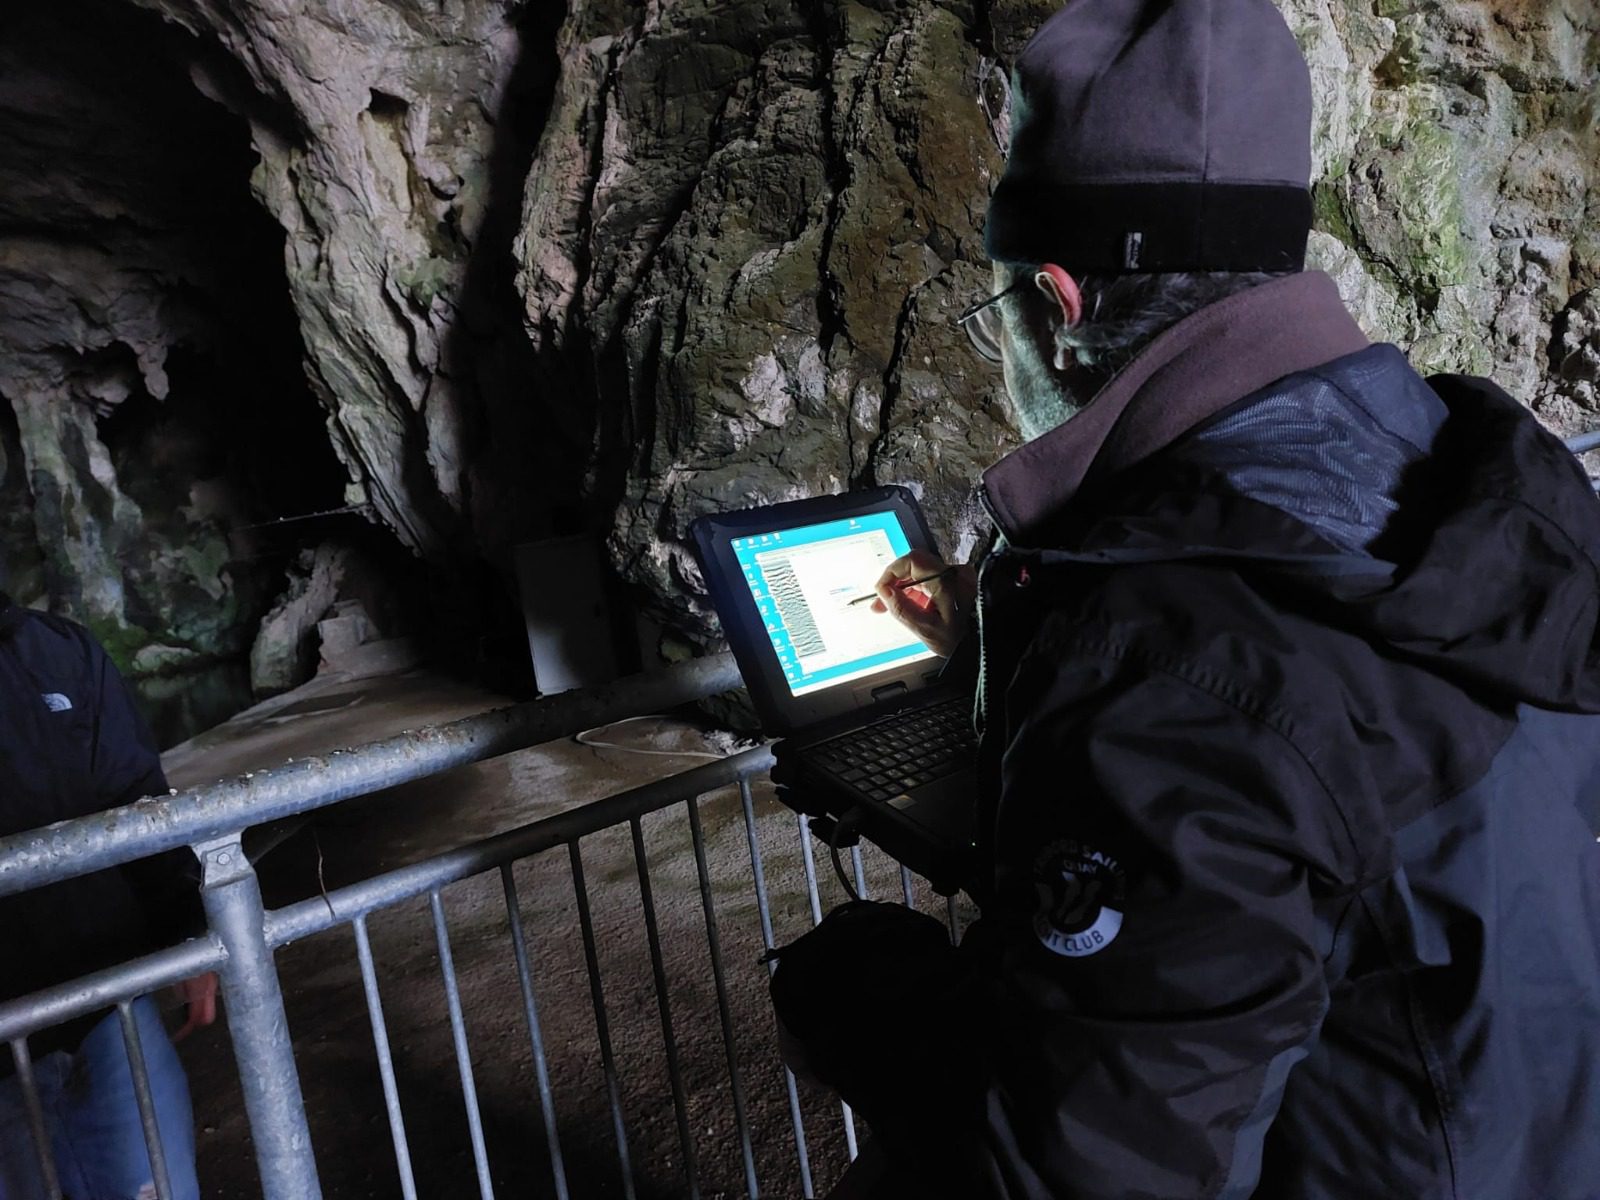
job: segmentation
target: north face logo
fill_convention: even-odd
[[[42,698],[47,708],[52,712],[62,712],[72,710],[73,704],[69,697],[60,693],[43,693]]]

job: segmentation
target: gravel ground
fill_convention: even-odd
[[[726,743],[683,720],[662,718],[615,726],[594,739],[674,754],[652,755],[559,742],[346,803],[282,836],[259,863],[267,904],[275,907],[313,894],[340,886],[698,764],[683,751],[714,752]],[[344,925],[280,950],[279,969],[325,1195],[337,1199],[401,1195],[351,929]],[[442,893],[494,1190],[500,1196],[555,1196],[555,1188],[499,872],[453,884]],[[625,825],[585,837],[581,847],[632,1172],[640,1200],[691,1195],[680,1144],[630,831]],[[573,1197],[625,1197],[568,856],[559,848],[516,863],[514,872],[548,1058],[562,1156]],[[372,916],[369,925],[418,1193],[423,1198],[479,1195],[431,908],[423,896]],[[746,1195],[744,1166],[686,806],[681,804],[642,820],[700,1194],[708,1198]],[[730,788],[701,798],[706,854],[756,1175],[762,1196],[802,1196],[795,1140],[771,1022],[747,835],[738,790]],[[185,785],[481,711],[504,701],[455,683],[417,674],[361,681],[326,679],[253,710],[169,753],[167,763],[174,785]],[[199,1169],[206,1197],[260,1195],[229,1041],[221,1022],[185,1043],[199,1130]],[[797,823],[762,781],[752,789],[776,939],[781,944],[811,927]],[[824,1194],[847,1162],[842,1114],[830,1094],[801,1086],[801,1109],[818,1194]],[[868,885],[874,895],[901,895],[895,864],[864,846]],[[820,846],[817,865],[824,909],[845,898]],[[943,913],[943,902],[918,885],[918,907]]]

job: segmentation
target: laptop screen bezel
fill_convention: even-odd
[[[731,543],[744,536],[891,512],[898,520],[911,549],[939,553],[914,495],[901,485],[889,485],[865,491],[827,496],[704,516],[694,521],[690,530],[703,579],[764,728],[780,735],[906,695],[934,683],[945,660],[936,657],[892,665],[867,676],[796,697],[790,689]]]

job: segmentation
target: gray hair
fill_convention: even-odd
[[[1076,326],[1057,331],[1057,343],[1069,350],[1082,368],[1107,378],[1122,368],[1159,335],[1189,315],[1223,299],[1282,276],[1283,272],[1193,272],[1150,274],[1090,275],[1078,280],[1083,304],[1083,320]],[[1011,266],[1012,279],[1038,272],[1038,266],[1018,264]]]

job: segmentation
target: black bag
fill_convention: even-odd
[[[939,1028],[940,1016],[949,1014],[962,963],[943,923],[900,904],[855,900],[831,911],[815,929],[770,955],[778,964],[769,986],[777,1018],[801,1061],[791,1064],[833,1088],[871,1120],[884,1095],[915,1079],[943,1073],[937,1059],[952,1030]]]

